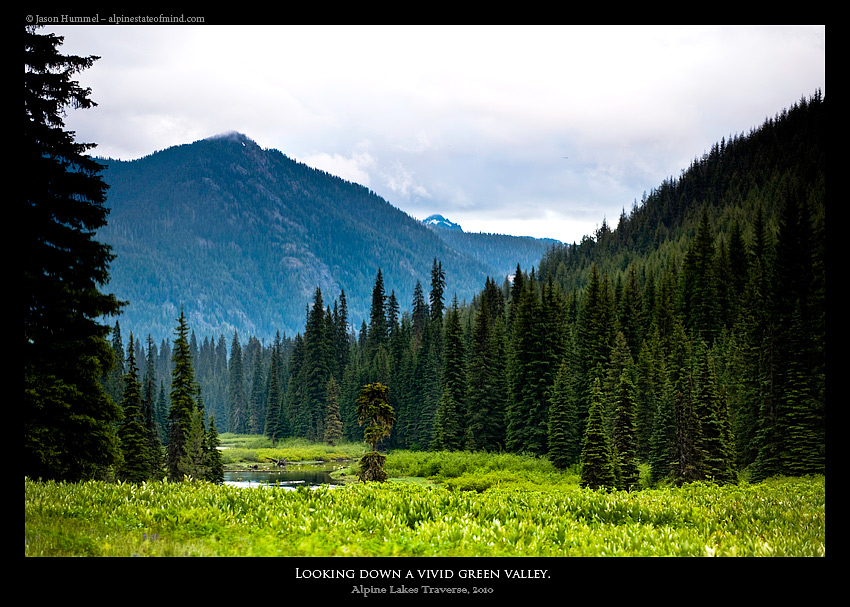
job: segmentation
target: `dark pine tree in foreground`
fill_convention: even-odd
[[[95,145],[74,142],[74,134],[64,130],[63,116],[67,107],[87,109],[95,105],[89,98],[91,91],[80,87],[74,75],[92,66],[97,57],[62,56],[58,50],[64,39],[53,34],[40,35],[34,26],[25,27],[25,112],[23,146],[20,150],[26,184],[21,194],[26,200],[19,224],[23,228],[22,249],[24,309],[24,472],[27,477],[75,481],[91,478],[113,466],[121,455],[115,426],[122,413],[118,404],[106,395],[100,380],[108,370],[112,356],[106,337],[110,329],[98,320],[120,312],[120,302],[99,290],[108,280],[108,267],[113,258],[109,247],[95,240],[96,232],[106,224],[106,186],[100,175],[103,167],[85,153]]]

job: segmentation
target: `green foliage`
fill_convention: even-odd
[[[403,476],[426,477],[438,481],[476,473],[505,472],[524,474],[557,475],[559,471],[549,460],[528,454],[500,453],[488,453],[480,451],[431,451],[423,452],[415,451],[397,450],[389,453],[387,461],[387,471],[392,477]]]
[[[28,184],[22,191],[21,213],[17,215],[25,231],[17,243],[23,268],[24,328],[23,350],[24,382],[23,414],[24,432],[24,473],[36,478],[79,480],[105,474],[120,460],[120,448],[115,425],[121,417],[120,406],[105,392],[101,381],[112,365],[113,355],[106,339],[110,329],[100,320],[119,313],[122,305],[114,296],[100,291],[109,280],[109,269],[114,256],[109,247],[95,238],[99,229],[106,225],[106,185],[101,176],[104,167],[86,153],[95,145],[75,142],[73,132],[63,130],[66,108],[86,109],[95,105],[89,97],[91,90],[80,86],[74,75],[92,66],[97,57],[64,56],[57,51],[64,39],[53,34],[40,35],[34,25],[25,27],[25,111],[23,145],[18,157]]]
[[[363,387],[357,401],[357,415],[360,425],[367,423],[364,433],[364,440],[375,451],[378,441],[389,435],[395,420],[395,415],[388,398],[389,388],[379,383],[373,383]]]
[[[598,377],[594,382],[591,392],[591,401],[581,457],[581,486],[593,489],[612,488],[616,486],[615,468],[608,437],[605,431],[600,387]]]
[[[328,305],[321,280],[313,289],[313,305],[307,308],[304,332],[266,346],[253,336],[243,345],[234,335],[229,364],[223,336],[190,346],[208,413],[222,420],[240,401],[242,413],[222,429],[258,432],[261,421],[275,442],[290,436],[336,442],[340,423],[345,441],[358,441],[358,398],[364,385],[379,383],[388,388],[387,406],[393,411],[393,426],[366,428],[367,442],[383,449],[461,449],[546,455],[562,469],[582,463],[589,486],[635,487],[641,465],[654,485],[710,479],[720,483],[734,482],[739,473],[758,480],[779,473],[809,473],[823,470],[825,422],[824,189],[821,143],[823,100],[817,95],[747,135],[725,143],[644,199],[613,231],[605,221],[594,236],[568,248],[552,247],[536,271],[524,272],[517,263],[515,274],[501,285],[487,277],[482,290],[462,305],[445,306],[446,294],[464,279],[436,257],[429,257],[431,293],[425,294],[417,277],[410,312],[403,310],[405,281],[391,281],[395,268],[379,269],[371,288],[371,307],[358,335],[352,329],[345,292]],[[232,153],[224,143],[203,142],[221,154]],[[155,375],[166,379],[173,371],[159,362]],[[339,388],[338,397],[327,389],[333,381]],[[598,395],[589,389],[599,379]],[[245,142],[246,154],[258,153]],[[248,372],[235,372],[242,361]]]
[[[123,417],[119,425],[118,434],[121,442],[122,460],[116,472],[116,476],[120,479],[127,482],[141,482],[153,478],[152,471],[153,454],[149,453],[152,447],[149,441],[144,420],[142,416],[142,401],[141,390],[138,379],[138,372],[131,333],[130,340],[130,345],[127,358],[127,372],[124,378],[124,392],[121,401],[123,412]],[[152,446],[158,449],[158,444]]]
[[[373,483],[305,491],[288,491],[281,488],[245,489],[197,481],[185,483],[150,482],[139,485],[90,481],[82,483],[34,482],[25,478],[25,556],[437,556],[460,557],[489,556],[772,556],[825,557],[825,484],[822,476],[793,479],[778,478],[756,485],[714,485],[699,482],[678,488],[606,493],[570,487],[535,491],[529,486],[492,487],[482,493],[413,484]]]
[[[379,383],[372,383],[363,387],[357,401],[357,416],[360,424],[369,423],[364,431],[364,441],[371,446],[371,450],[363,455],[359,462],[358,476],[362,482],[374,481],[384,482],[388,476],[384,470],[385,457],[376,451],[376,445],[383,438],[389,436],[395,421],[395,414],[393,409],[389,404],[389,388]]]

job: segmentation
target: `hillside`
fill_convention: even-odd
[[[513,275],[518,263],[523,270],[538,266],[544,255],[553,247],[562,243],[554,239],[546,239],[487,233],[479,233],[465,232],[460,225],[440,215],[433,215],[422,221],[452,248],[480,262],[501,269],[500,275]]]
[[[408,305],[418,279],[427,290],[433,259],[439,259],[447,275],[447,291],[462,300],[470,298],[489,275],[499,280],[529,259],[526,239],[505,238],[477,254],[472,242],[452,243],[364,187],[296,162],[277,150],[264,150],[244,135],[234,133],[163,150],[134,161],[101,160],[107,165],[103,178],[108,184],[109,223],[98,236],[118,255],[112,265],[109,289],[128,304],[119,320],[124,330],[143,335],[150,333],[158,340],[171,335],[181,304],[194,331],[202,335],[239,333],[269,339],[278,331],[291,336],[303,328],[306,310],[318,286],[329,305],[345,290],[350,320],[356,329],[366,317],[375,277],[379,267],[401,303]],[[543,248],[532,249],[534,264],[540,260]],[[486,259],[500,259],[502,263],[489,263]]]
[[[819,93],[808,99],[804,98],[748,132],[722,139],[675,178],[668,178],[633,207],[630,213],[622,213],[615,227],[603,222],[596,233],[569,247],[557,244],[548,250],[540,264],[538,279],[551,275],[566,292],[586,287],[591,267],[595,264],[615,283],[624,279],[630,265],[647,288],[652,289],[652,281],[668,273],[678,274],[688,248],[695,238],[702,214],[706,213],[713,228],[715,244],[728,252],[737,238],[748,247],[754,245],[763,227],[768,247],[780,230],[780,213],[791,198],[810,206],[820,235],[825,225],[825,103]],[[739,288],[742,276],[732,277]]]

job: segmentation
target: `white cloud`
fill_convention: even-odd
[[[81,141],[97,142],[96,154],[129,159],[233,129],[303,162],[367,186],[416,217],[437,211],[462,224],[490,226],[502,209],[522,208],[526,219],[499,224],[504,230],[554,230],[570,241],[582,239],[579,230],[619,216],[619,210],[682,169],[722,137],[746,131],[819,87],[825,94],[825,32],[823,27],[731,26],[501,26],[322,26],[86,27],[49,28],[66,36],[62,52],[103,57],[79,77],[99,106],[92,110],[69,112],[67,123]]]
[[[376,167],[376,162],[372,155],[365,151],[356,151],[348,156],[337,153],[332,154],[321,152],[312,154],[298,160],[309,166],[322,170],[346,180],[368,187],[372,183],[371,172]]]

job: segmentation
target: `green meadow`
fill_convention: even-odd
[[[559,472],[545,459],[519,455],[458,452],[390,452],[386,467],[391,479],[386,483],[360,483],[294,490],[273,487],[243,488],[197,481],[132,484],[92,481],[80,483],[38,482],[25,478],[25,556],[442,556],[446,557],[599,556],[825,556],[825,477],[772,478],[757,484],[718,485],[703,483],[630,491],[595,491],[579,488],[576,472]],[[227,465],[239,466],[268,457],[280,458],[284,448],[291,460],[324,457],[313,444],[253,447]],[[334,459],[356,455],[354,446],[333,450]]]

